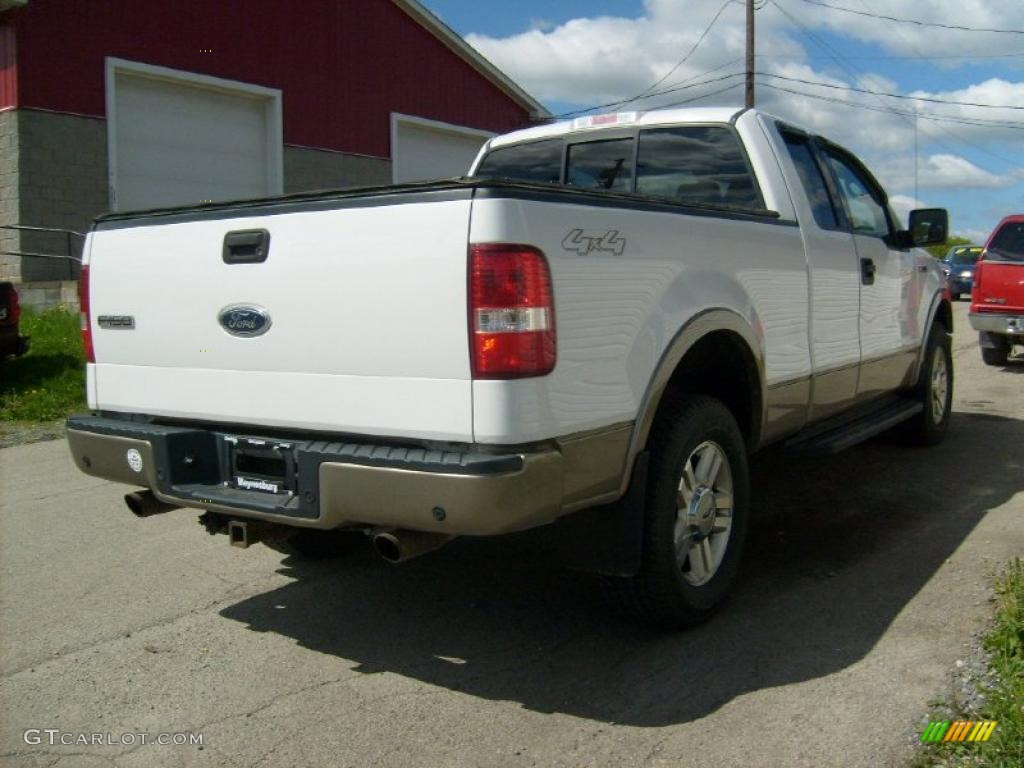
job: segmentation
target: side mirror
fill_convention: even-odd
[[[908,246],[917,246],[940,245],[946,242],[948,234],[948,213],[946,209],[934,208],[932,209],[919,209],[911,211],[909,215],[909,226],[902,239]]]

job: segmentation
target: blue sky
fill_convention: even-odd
[[[780,0],[765,0],[757,15],[758,40],[759,106],[820,132],[860,154],[888,189],[899,212],[920,205],[948,207],[954,231],[981,240],[1003,214],[1024,212],[1024,84],[1024,17],[1020,0]],[[719,0],[562,0],[481,3],[464,0],[425,0],[425,5],[557,114],[635,96],[672,71],[658,90],[672,87],[674,92],[630,104],[625,109],[652,107],[694,97],[696,105],[739,105],[743,97],[741,70],[745,28],[743,4]],[[1010,33],[974,32],[881,20],[871,14],[960,26],[1014,31]],[[850,87],[887,94],[1002,106],[998,109],[945,104],[853,92]],[[672,72],[719,11],[719,18],[689,58]],[[859,15],[820,6],[819,2],[857,11]],[[811,96],[788,93],[777,88],[803,91]],[[700,81],[725,78],[702,86]]]

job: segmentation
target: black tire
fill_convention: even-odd
[[[745,442],[733,416],[720,401],[706,396],[670,396],[653,427],[648,446],[650,454],[641,569],[634,577],[612,579],[611,584],[623,608],[645,624],[671,630],[694,626],[708,619],[726,596],[737,574],[748,524],[749,506],[749,477]],[[716,447],[731,484],[731,513],[726,514],[722,509],[712,509],[708,532],[702,535],[696,526],[687,526],[681,516],[689,513],[678,508],[684,466],[709,445]],[[720,514],[730,520],[717,567],[705,569],[693,562],[694,552],[706,537],[709,551],[722,533],[716,532]],[[693,511],[689,519],[707,521],[706,498],[709,487],[715,503],[714,493],[724,486],[724,470],[720,470],[709,485],[700,485],[690,493],[691,503],[683,509]],[[681,563],[676,554],[677,524],[694,538],[679,537],[688,551]],[[702,584],[693,583],[708,573],[712,574]]]
[[[307,560],[327,560],[344,555],[367,543],[368,539],[362,532],[341,531],[300,530],[285,538],[266,540],[264,544],[277,552]]]
[[[1006,337],[998,334],[987,333],[981,332],[979,340],[983,362],[987,365],[992,366],[1006,366],[1012,346]]]
[[[907,442],[922,446],[936,445],[943,440],[947,432],[951,414],[954,379],[954,373],[951,349],[951,337],[946,328],[936,322],[930,331],[920,372],[912,395],[924,405],[922,411],[903,425],[900,431]],[[937,371],[940,366],[945,375]]]

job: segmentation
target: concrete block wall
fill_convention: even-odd
[[[283,155],[284,175],[284,192],[291,193],[321,189],[336,189],[350,187],[382,185],[390,184],[392,176],[391,161],[383,159],[301,147],[285,146]]]
[[[31,110],[19,109],[18,114],[20,223],[24,225],[67,229],[85,233],[96,216],[108,210],[108,175],[106,121],[99,119]],[[23,258],[21,264],[21,282],[76,279],[78,274],[77,264],[61,259]],[[80,256],[82,239],[61,234],[22,232],[21,251],[65,255],[70,248],[73,255]]]
[[[11,109],[0,112],[0,225],[10,225],[19,223],[18,154],[18,116],[16,110]],[[20,280],[20,260],[14,256],[5,255],[1,252],[21,250],[18,234],[10,230],[0,229],[0,281]]]
[[[72,312],[79,312],[78,287],[77,281],[45,281],[39,282],[22,283],[18,286],[19,300],[20,304],[38,311],[43,311],[59,305],[63,306]]]

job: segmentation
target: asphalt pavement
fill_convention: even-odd
[[[947,442],[934,449],[911,449],[879,440],[827,459],[796,459],[771,451],[753,461],[755,515],[745,567],[734,596],[709,625],[674,635],[638,630],[607,607],[597,579],[527,562],[499,541],[458,541],[436,553],[394,568],[365,550],[328,563],[301,562],[260,546],[241,551],[202,531],[192,510],[135,520],[122,503],[125,487],[84,476],[73,467],[64,440],[0,449],[0,764],[7,766],[617,766],[853,766],[906,764],[933,700],[947,694],[953,666],[991,615],[990,578],[1010,558],[1024,552],[1024,359],[1002,369],[983,366],[963,303],[957,304],[955,409]],[[201,737],[202,744],[155,744],[161,733],[178,740]]]

